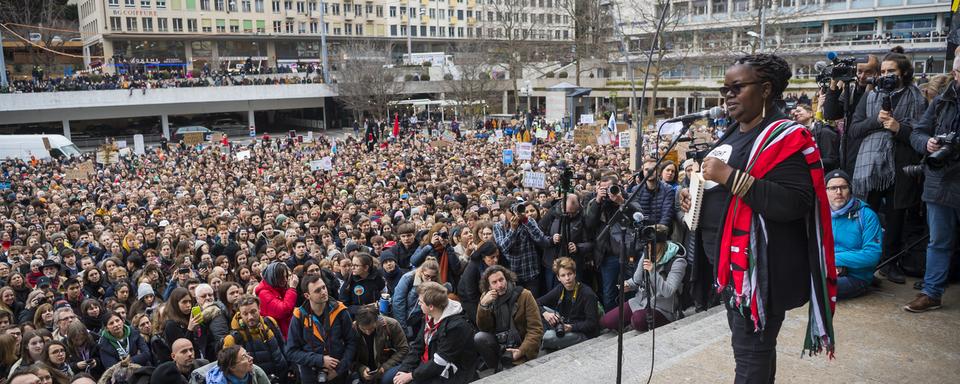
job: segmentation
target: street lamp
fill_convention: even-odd
[[[532,85],[530,80],[526,80],[525,83],[525,87],[527,99],[527,102],[528,112],[532,113],[531,95],[532,91]]]

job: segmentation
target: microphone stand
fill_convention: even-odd
[[[638,199],[642,188],[646,188],[646,183],[652,175],[648,173],[644,175],[643,179],[638,183],[638,187],[625,200],[607,221],[603,228],[596,237],[598,244],[610,230],[614,223],[625,223],[633,220],[627,214],[628,208],[634,201]],[[623,288],[621,285],[618,297],[618,329],[617,352],[617,384],[622,383],[623,349],[623,311],[624,297]],[[617,285],[619,286],[624,281],[626,244],[625,242],[621,242],[621,251],[619,256],[618,275]],[[683,126],[671,141],[669,146],[665,152],[668,153],[673,150],[679,141],[689,130],[692,121],[683,121]],[[654,169],[658,169],[666,157],[659,157],[656,162]]]

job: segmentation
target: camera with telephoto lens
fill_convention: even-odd
[[[922,175],[925,166],[932,170],[938,170],[943,168],[958,159],[957,147],[960,141],[960,135],[954,132],[944,134],[938,135],[933,137],[940,146],[940,149],[924,157],[920,164],[909,165],[902,168],[903,172],[908,176],[915,177]]]
[[[877,90],[881,92],[888,93],[893,92],[897,87],[898,83],[898,79],[897,75],[893,74],[886,75],[877,77],[870,77],[866,79],[868,85],[874,85]]]
[[[622,189],[619,185],[615,184],[611,184],[607,189],[607,192],[608,196],[619,195],[622,193]]]
[[[816,78],[817,83],[822,87],[828,87],[831,81],[831,80],[839,82],[841,81],[846,82],[852,81],[857,78],[856,58],[848,58],[842,59],[837,57],[832,59],[832,62],[822,68]],[[823,62],[819,62],[818,66],[823,65]]]

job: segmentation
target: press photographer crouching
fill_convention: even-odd
[[[926,101],[919,89],[914,83],[914,71],[912,63],[900,47],[896,47],[881,61],[881,76],[873,80],[875,88],[864,96],[858,106],[849,130],[851,138],[862,139],[851,181],[854,196],[863,199],[881,215],[887,235],[883,240],[883,260],[893,257],[907,244],[905,236],[910,228],[923,225],[918,222],[921,188],[918,179],[905,173],[902,168],[919,163],[921,157],[911,145],[911,133],[926,109]],[[905,280],[898,263],[892,262],[882,271],[891,282],[902,284]]]
[[[479,330],[474,339],[478,353],[488,368],[493,368],[497,371],[521,364],[538,356],[543,334],[543,327],[539,310],[535,299],[530,291],[517,284],[515,274],[502,266],[494,265],[486,269],[482,275],[481,288],[484,293],[481,298],[477,315],[477,326]]]
[[[537,300],[538,304],[542,307],[542,314],[545,321],[544,327],[548,328],[545,332],[543,338],[543,348],[549,350],[559,350],[597,336],[599,332],[599,322],[600,316],[597,296],[589,286],[580,283],[577,278],[577,263],[569,257],[561,257],[553,261],[553,270],[560,283],[545,295]]]
[[[656,225],[654,256],[642,258],[642,268],[637,268],[633,276],[625,281],[622,288],[627,291],[638,291],[636,296],[624,303],[623,314],[623,325],[631,325],[634,330],[641,332],[667,324],[677,319],[681,311],[680,298],[687,261],[684,257],[684,250],[682,246],[668,240],[668,228],[663,225]],[[600,322],[602,327],[616,331],[619,327],[618,317],[619,309],[615,307],[604,315]],[[647,288],[652,299],[648,301]],[[648,321],[653,318],[653,325]],[[650,286],[646,286],[649,280]]]
[[[947,282],[947,276],[956,235],[957,221],[960,217],[960,177],[958,172],[958,148],[957,136],[960,131],[960,72],[960,58],[955,58],[953,64],[952,74],[953,79],[944,92],[933,100],[917,123],[910,137],[913,148],[924,155],[924,172],[925,178],[922,199],[926,202],[928,223],[930,234],[926,257],[926,268],[923,287],[920,295],[903,308],[911,312],[922,312],[940,307]]]

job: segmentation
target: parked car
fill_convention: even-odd
[[[200,132],[204,134],[203,141],[209,141],[215,131],[203,126],[184,126],[177,128],[173,135],[173,141],[178,142],[183,139],[186,134],[191,133]]]
[[[233,119],[218,119],[211,124],[211,128],[218,131],[226,131],[236,129],[245,129],[246,125],[237,121]]]

